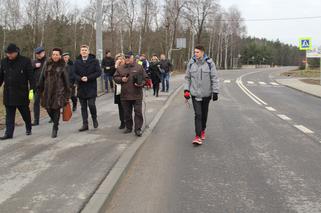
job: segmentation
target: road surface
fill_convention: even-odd
[[[220,71],[221,81],[221,92],[219,102],[215,103],[211,102],[206,140],[204,145],[195,148],[191,143],[194,136],[193,109],[185,106],[182,93],[176,97],[158,124],[153,133],[137,155],[126,175],[122,180],[108,205],[107,213],[193,213],[197,212],[240,213],[263,212],[276,213],[283,212],[316,213],[321,212],[321,121],[321,99],[296,91],[278,84],[274,81],[274,77],[281,71],[288,68],[280,68],[271,70]]]

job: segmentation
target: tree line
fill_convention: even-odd
[[[237,7],[224,8],[220,5],[218,0],[165,0],[161,1],[153,0],[103,0],[103,45],[105,49],[110,49],[114,54],[131,50],[138,54],[144,53],[148,55],[164,53],[178,65],[183,66],[187,59],[192,56],[193,48],[196,44],[201,44],[207,48],[208,55],[213,58],[218,67],[227,69],[241,64],[262,63],[274,65],[295,65],[299,63],[299,52],[296,47],[283,44],[278,41],[274,42],[260,39],[246,37],[246,27],[241,13]],[[33,49],[38,46],[44,46],[47,50],[56,47],[62,47],[65,51],[69,51],[74,56],[78,55],[80,45],[87,44],[91,47],[91,51],[95,52],[95,43],[96,1],[90,0],[88,5],[81,9],[66,0],[0,0],[0,44],[3,49],[10,42],[17,43],[24,54],[31,57]],[[176,49],[176,38],[186,38],[186,49]],[[3,50],[0,57],[4,57]]]

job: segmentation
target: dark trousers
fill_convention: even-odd
[[[124,111],[125,124],[127,129],[132,130],[133,128],[133,117],[132,119],[133,110],[134,108],[134,116],[135,130],[142,129],[143,123],[144,122],[142,110],[142,100],[125,100],[127,101],[122,101],[122,104]]]
[[[110,87],[112,90],[114,86],[113,83],[113,75],[112,75],[108,73],[104,73],[104,77],[105,85],[106,92],[108,92],[108,82],[110,83]]]
[[[159,92],[159,82],[155,83],[157,82],[154,83],[153,81],[153,88],[154,96],[155,94],[158,98]]]
[[[13,136],[14,131],[15,127],[15,123],[16,109],[18,109],[25,123],[25,126],[27,131],[31,131],[32,127],[31,122],[31,116],[29,106],[5,106],[6,110],[6,130],[5,134],[11,137]]]
[[[205,130],[207,122],[208,114],[209,102],[210,104],[211,97],[203,98],[202,101],[197,101],[193,96],[192,99],[195,115],[195,131],[197,136],[201,137],[201,132]]]
[[[73,107],[77,107],[77,99],[78,101],[76,94],[76,86],[72,85],[70,88],[71,92],[71,98],[73,106]]]
[[[47,109],[47,113],[48,113],[50,117],[53,122],[53,129],[58,130],[59,123],[60,117],[60,111],[62,110],[58,109]]]
[[[81,106],[81,112],[83,121],[83,125],[88,126],[88,109],[86,108],[89,108],[93,121],[97,120],[97,114],[96,103],[95,105],[96,98],[92,98],[88,99],[79,99]]]
[[[125,124],[124,111],[123,107],[121,103],[122,102],[118,103],[119,118],[121,123],[121,124]]]
[[[34,123],[39,123],[40,115],[40,98],[41,100],[40,96],[41,97],[39,92],[37,92],[35,93],[34,106],[33,110],[34,112]]]

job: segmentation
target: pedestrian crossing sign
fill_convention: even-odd
[[[310,38],[300,38],[300,41],[299,46],[300,50],[312,50],[312,39]]]

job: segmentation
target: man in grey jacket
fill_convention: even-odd
[[[184,96],[187,101],[192,98],[193,105],[195,113],[195,129],[196,135],[193,144],[197,145],[201,145],[205,139],[205,133],[208,114],[209,103],[212,98],[213,102],[218,100],[219,88],[219,84],[218,73],[215,66],[213,60],[208,57],[205,53],[205,48],[199,45],[195,47],[194,53],[195,53],[194,57],[190,61],[187,66],[185,81]]]

